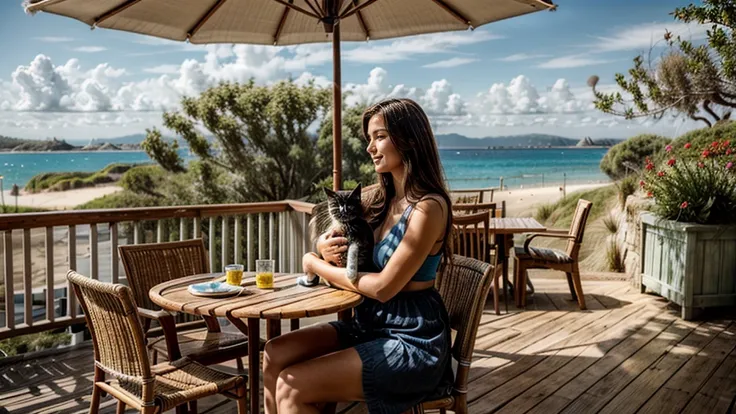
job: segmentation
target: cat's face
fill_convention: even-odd
[[[346,222],[362,217],[361,194],[361,186],[360,184],[352,191],[340,191],[336,192],[327,188],[324,189],[328,200],[328,209],[331,216],[336,220],[340,222]]]

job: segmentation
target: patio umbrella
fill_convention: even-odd
[[[553,10],[557,7],[549,0],[25,0],[26,11],[33,13],[40,11],[74,18],[91,26],[126,31],[194,44],[233,43],[288,45],[331,41],[333,46],[333,179],[335,191],[341,187],[341,122],[341,89],[340,40],[356,41],[390,38],[421,34],[472,29],[488,23],[543,10]]]

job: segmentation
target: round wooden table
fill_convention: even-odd
[[[201,274],[173,280],[154,286],[149,293],[151,300],[156,304],[167,310],[202,316],[206,319],[223,316],[248,337],[248,352],[250,400],[250,413],[260,413],[259,397],[260,347],[260,319],[267,320],[267,335],[269,339],[280,334],[280,319],[296,319],[338,313],[342,319],[348,316],[352,308],[362,302],[363,298],[360,294],[321,285],[314,287],[304,287],[296,283],[296,278],[304,274],[294,274],[274,273],[274,289],[258,289],[255,284],[255,273],[245,272],[243,279],[244,292],[235,297],[215,298],[195,296],[188,292],[188,285],[215,279],[224,281],[224,273]]]

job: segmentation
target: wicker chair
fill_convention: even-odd
[[[159,353],[171,360],[186,356],[204,365],[214,364],[236,359],[238,369],[243,370],[243,364],[240,358],[248,355],[247,337],[240,333],[222,333],[215,317],[186,322],[176,323],[172,314],[159,308],[149,299],[149,292],[152,287],[163,282],[182,277],[209,272],[209,263],[202,238],[185,241],[119,246],[120,256],[140,314],[144,319],[144,330],[154,364]],[[158,321],[160,328],[150,329],[151,320]]]
[[[237,401],[238,413],[246,413],[247,401],[246,380],[241,376],[227,375],[204,366],[188,358],[184,358],[151,366],[147,355],[144,334],[130,288],[120,284],[109,284],[90,279],[71,270],[66,274],[83,309],[93,343],[95,364],[90,413],[98,413],[102,391],[118,399],[117,413],[122,413],[128,405],[146,414],[159,413],[175,408],[178,412],[186,412],[186,405],[206,396],[221,394]]]
[[[438,275],[436,286],[447,308],[450,319],[451,328],[456,330],[457,334],[452,347],[452,354],[458,363],[453,390],[450,396],[436,400],[422,402],[421,407],[416,407],[412,412],[420,412],[438,409],[444,414],[448,410],[461,414],[468,413],[467,402],[468,380],[477,331],[484,308],[485,302],[492,284],[494,271],[493,265],[475,259],[454,255],[452,264],[447,266],[443,272]]]
[[[527,269],[552,269],[566,272],[569,287],[573,300],[577,300],[580,310],[586,309],[578,264],[578,255],[582,244],[585,227],[592,205],[589,201],[580,199],[576,207],[570,230],[560,230],[550,229],[542,233],[532,233],[526,240],[523,248],[515,247],[515,281],[517,306],[522,307],[526,305],[526,286],[528,278]],[[552,249],[530,247],[531,240],[538,237],[554,237],[568,240],[566,251]]]

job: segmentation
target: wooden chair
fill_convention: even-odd
[[[122,414],[128,405],[146,414],[159,413],[176,408],[177,413],[186,412],[186,405],[206,396],[221,394],[237,401],[238,413],[246,413],[247,400],[246,381],[242,376],[228,375],[204,366],[187,358],[183,358],[151,366],[148,357],[143,330],[133,298],[131,289],[121,284],[109,284],[90,279],[71,270],[66,274],[83,309],[93,343],[95,365],[90,410],[93,414],[98,412],[102,391],[118,399],[117,412]]]
[[[157,363],[157,355],[162,353],[169,361],[185,356],[205,365],[209,365],[236,359],[238,369],[243,370],[243,364],[240,358],[248,355],[247,337],[240,333],[222,333],[216,318],[208,318],[187,322],[176,323],[173,316],[170,312],[162,310],[149,299],[149,292],[152,287],[160,283],[174,279],[197,274],[209,273],[209,263],[202,238],[183,241],[119,246],[120,255],[139,313],[144,318],[144,330],[152,355],[153,363]],[[152,319],[159,323],[159,328],[150,329]]]
[[[530,234],[522,248],[515,248],[515,281],[517,306],[526,306],[526,286],[528,278],[528,269],[552,269],[562,271],[566,273],[572,299],[577,301],[581,310],[586,309],[578,264],[578,255],[582,244],[585,227],[592,205],[590,201],[579,199],[573,218],[572,224],[569,230],[548,229],[547,232]],[[568,240],[566,251],[544,248],[530,247],[531,240],[538,237],[554,237]]]
[[[492,203],[493,199],[494,188],[483,188],[479,189],[470,189],[454,190],[450,191],[452,203],[455,204],[485,203],[485,194],[488,193],[490,194],[488,201]]]
[[[468,412],[467,403],[468,379],[478,327],[489,291],[494,281],[495,266],[476,259],[453,255],[453,261],[438,275],[436,286],[448,311],[450,319],[451,328],[457,331],[452,347],[452,355],[459,362],[451,395],[441,399],[423,402],[420,407],[416,407],[412,412],[420,412],[439,409],[442,414],[449,410],[459,414],[464,414]]]
[[[485,212],[488,214],[493,214],[496,210],[496,203],[453,203],[452,208],[453,216],[458,216],[477,213],[480,212]]]
[[[489,235],[487,230],[489,227],[489,211],[483,211],[478,213],[458,216],[453,214],[453,223],[452,250],[454,254],[475,259],[487,263],[496,263],[497,256],[495,249],[495,245],[489,242]],[[500,304],[498,286],[498,280],[501,275],[498,271],[492,285],[493,291],[494,309],[496,314],[500,314]]]

